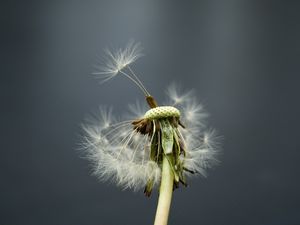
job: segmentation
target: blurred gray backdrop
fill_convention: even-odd
[[[190,180],[190,187],[175,190],[169,224],[239,225],[296,225],[300,224],[299,138],[299,107],[300,1],[242,1],[238,0],[218,1],[152,1],[148,0],[98,1],[2,1],[0,9],[1,27],[1,77],[0,88],[1,98],[0,225],[83,225],[152,224],[156,208],[157,192],[149,199],[145,198],[142,192],[123,191],[113,184],[98,182],[96,178],[91,176],[88,162],[81,158],[77,148],[79,143],[80,125],[85,115],[96,109],[100,105],[112,105],[117,113],[125,111],[128,103],[143,99],[140,91],[124,78],[120,77],[102,85],[91,76],[93,65],[106,46],[123,46],[132,38],[143,43],[145,56],[133,65],[150,91],[160,101],[164,99],[164,89],[174,80],[187,90],[193,88],[211,116],[208,121],[212,127],[216,127],[224,138],[220,165],[209,171],[208,179],[200,178]]]

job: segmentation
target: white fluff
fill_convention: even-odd
[[[171,83],[166,90],[166,93],[169,99],[168,98],[167,104],[175,106],[185,104],[183,103],[189,102],[191,98],[193,95],[193,91],[191,90],[187,92],[183,93],[182,94],[178,85],[174,83]]]
[[[120,186],[124,188],[130,188],[137,190],[144,187],[149,179],[153,179],[155,184],[160,183],[161,170],[159,166],[154,162],[150,160],[150,138],[134,131],[131,121],[142,117],[146,111],[144,105],[137,102],[135,105],[130,105],[130,110],[134,113],[130,120],[119,122],[112,116],[112,108],[101,107],[97,116],[89,117],[86,124],[83,127],[85,134],[83,141],[83,147],[86,153],[86,157],[93,163],[93,173],[102,180],[113,180]],[[216,133],[212,130],[205,131],[203,126],[207,114],[203,111],[203,107],[195,99],[191,92],[181,95],[176,90],[174,85],[170,90],[168,95],[171,101],[175,99],[182,99],[176,103],[181,112],[181,119],[186,127],[186,129],[178,128],[184,140],[187,153],[186,157],[182,159],[185,167],[190,170],[196,171],[205,176],[206,174],[206,169],[210,167],[218,161],[215,158],[218,147],[215,141]]]
[[[112,116],[111,111],[107,111],[103,114],[103,110],[109,110],[109,108],[105,107],[100,110],[98,118],[94,116],[88,117],[83,127],[85,134],[83,141],[83,148],[85,151],[86,157],[93,163],[93,174],[104,180],[113,180],[120,186],[124,188],[132,188],[136,190],[144,187],[146,183],[149,179],[153,179],[155,183],[158,183],[160,178],[160,170],[158,166],[155,162],[149,160],[149,148],[148,137],[133,131],[131,121],[127,121],[118,123],[116,122],[108,127],[103,125],[110,123],[110,120],[115,120]]]
[[[94,72],[93,74],[97,76],[101,81],[102,82],[104,82],[112,78],[118,74],[123,69],[127,66],[134,62],[143,55],[142,52],[142,48],[140,43],[135,43],[132,39],[126,46],[125,48],[120,48],[113,51],[106,49],[105,52],[104,58],[101,64],[97,66],[96,67],[98,71]]]

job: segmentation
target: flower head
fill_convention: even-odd
[[[129,105],[129,108],[133,114],[129,120],[118,121],[112,114],[112,109],[105,107],[100,108],[100,112],[96,116],[90,117],[83,126],[85,133],[83,144],[87,157],[93,164],[93,171],[95,175],[104,180],[113,180],[119,185],[125,188],[131,188],[136,190],[144,187],[145,194],[149,196],[152,190],[161,180],[163,157],[167,158],[173,174],[175,187],[178,187],[180,183],[187,185],[186,176],[194,174],[199,174],[206,175],[206,169],[210,167],[217,162],[215,157],[218,150],[218,147],[215,141],[215,132],[211,129],[207,131],[204,129],[205,119],[207,115],[203,110],[203,106],[199,104],[191,91],[181,94],[173,83],[167,90],[168,102],[174,102],[171,105],[159,106],[154,99],[149,93],[133,71],[128,65],[140,56],[139,48],[139,44],[130,43],[125,49],[119,50],[114,53],[108,53],[112,60],[106,63],[106,74],[115,74],[113,76],[119,72],[124,75],[136,84],[144,92],[147,104],[151,107],[147,109],[137,101],[135,105]],[[125,67],[129,70],[126,72],[122,71]]]

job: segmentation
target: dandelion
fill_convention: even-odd
[[[118,119],[113,116],[111,108],[104,107],[100,108],[100,113],[89,117],[83,127],[85,132],[83,144],[87,158],[93,163],[93,174],[104,180],[113,180],[119,186],[136,190],[144,189],[145,196],[150,196],[154,187],[159,187],[159,198],[154,225],[166,225],[167,223],[173,190],[181,185],[187,186],[187,177],[199,174],[206,176],[206,169],[214,165],[217,161],[215,157],[218,150],[215,131],[211,129],[205,130],[205,120],[207,116],[202,107],[194,97],[192,91],[180,94],[173,83],[167,90],[170,105],[159,106],[155,100],[150,94],[130,66],[134,62],[141,56],[141,49],[138,43],[131,42],[123,49],[119,49],[113,52],[107,50],[105,64],[99,67],[102,71],[94,73],[104,82],[118,75],[123,75],[132,81],[143,93],[149,107],[138,102],[128,107],[134,115],[128,119]]]

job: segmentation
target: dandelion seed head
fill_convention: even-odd
[[[112,114],[112,108],[104,107],[100,107],[98,114],[94,113],[93,119],[89,118],[84,126],[85,136],[84,144],[87,158],[93,162],[93,174],[103,180],[113,180],[123,188],[130,188],[134,190],[138,190],[145,187],[149,179],[153,180],[155,185],[159,184],[161,173],[161,169],[159,165],[150,158],[151,145],[148,137],[137,132],[132,127],[132,120],[138,118],[143,118],[153,120],[163,117],[176,117],[181,119],[190,126],[185,128],[179,127],[178,131],[184,143],[186,153],[185,157],[181,156],[184,167],[191,171],[195,171],[203,176],[207,175],[207,169],[211,167],[217,163],[216,156],[218,152],[217,139],[216,132],[212,129],[205,129],[204,125],[207,114],[204,110],[202,105],[198,103],[195,97],[190,93],[190,99],[176,105],[176,108],[172,106],[163,106],[147,110],[146,105],[136,101],[135,104],[129,104],[129,111],[126,115],[126,118],[134,118],[120,123]],[[185,172],[188,177],[192,174]]]
[[[211,129],[206,129],[206,120],[208,115],[201,104],[196,99],[193,91],[181,92],[179,88],[173,83],[165,90],[168,98],[167,104],[159,106],[129,65],[142,56],[140,44],[132,41],[125,47],[114,51],[106,50],[105,61],[103,65],[98,67],[99,71],[95,73],[104,82],[119,74],[124,75],[143,91],[150,109],[138,101],[133,104],[129,104],[129,113],[123,116],[124,120],[115,118],[110,107],[100,107],[98,112],[87,118],[83,126],[84,135],[82,146],[85,152],[86,158],[92,162],[93,174],[102,180],[111,180],[125,189],[129,188],[137,190],[145,187],[146,196],[150,194],[153,187],[159,184],[161,177],[162,158],[170,154],[175,159],[169,162],[175,177],[182,177],[173,182],[181,182],[186,185],[184,177],[196,173],[206,176],[206,170],[215,164],[218,148],[216,132]]]

